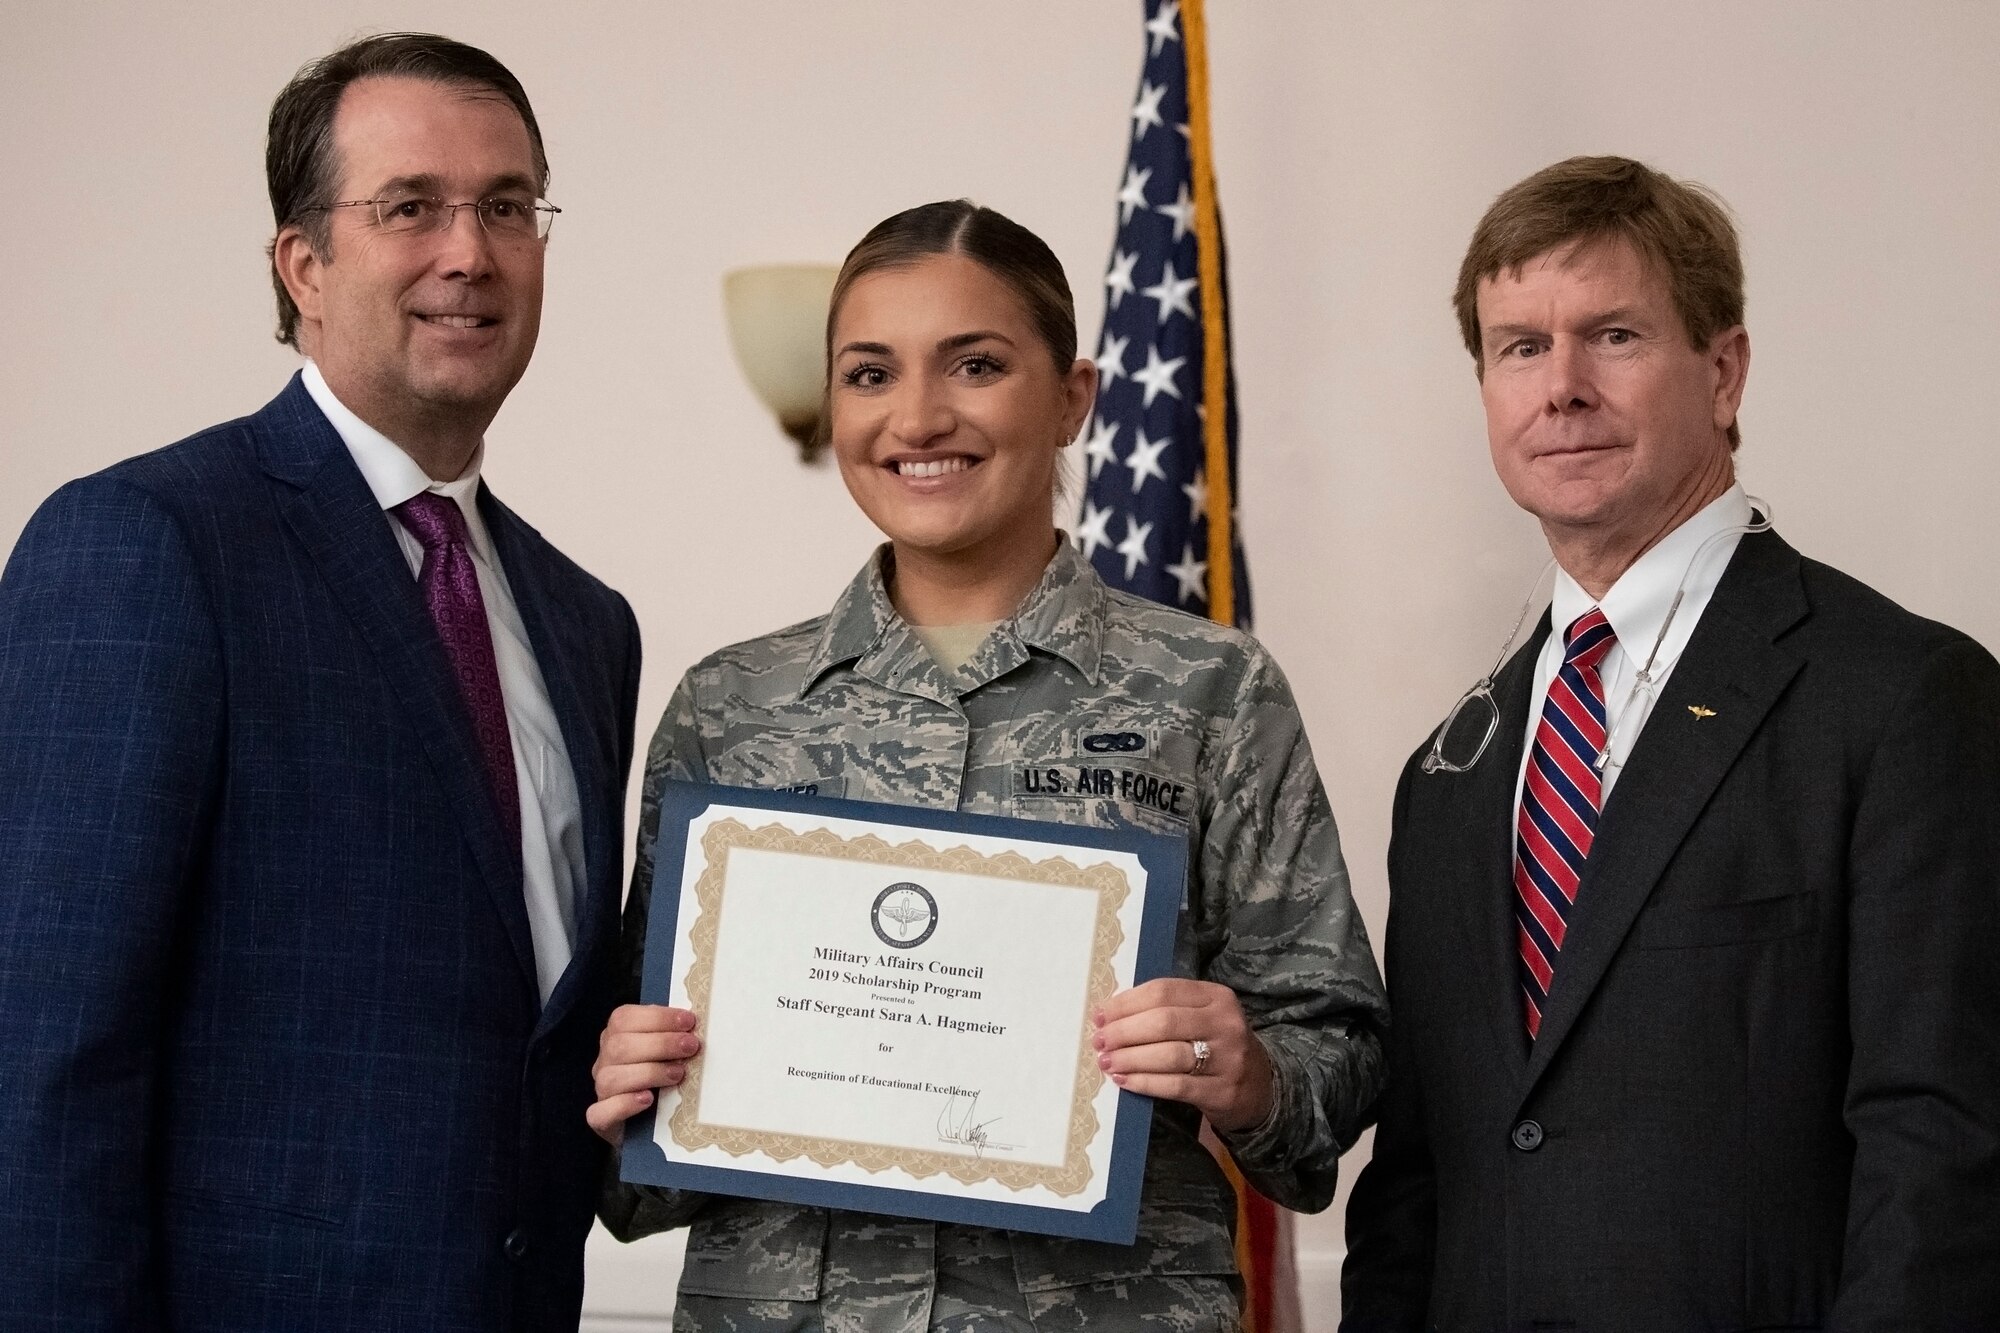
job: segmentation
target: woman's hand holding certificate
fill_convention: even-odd
[[[1186,869],[1183,844],[1159,835],[672,783],[664,791],[641,1004],[619,1008],[601,1040],[590,1126],[621,1147],[623,1177],[639,1183],[1108,1238],[1130,1235],[1150,1111],[1099,1058],[1093,1017],[1125,989],[1166,969]],[[1127,1019],[1136,1033],[1198,1025],[1213,1032],[1230,1070],[1244,1069],[1244,1043],[1229,1036],[1233,1003],[1190,1005],[1184,1002]]]
[[[1159,978],[1113,996],[1094,1016],[1099,1064],[1118,1086],[1139,1094],[1189,1103],[1202,1111],[1217,1132],[1231,1133],[1256,1127],[1270,1115],[1275,1093],[1275,1072],[1263,1046],[1246,1021],[1235,993],[1221,984],[1183,978]]]
[[[585,1113],[591,1129],[616,1148],[623,1142],[625,1121],[654,1105],[656,1090],[680,1086],[687,1074],[687,1063],[703,1048],[695,1013],[659,1005],[628,1004],[615,1009],[600,1040],[600,1051],[592,1069],[597,1100]]]

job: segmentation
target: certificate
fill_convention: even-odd
[[[1134,1237],[1152,1103],[1118,1088],[1097,1066],[1091,1012],[1114,992],[1168,972],[1187,867],[1184,841],[1152,834],[672,782],[663,790],[641,999],[694,1010],[705,1045],[682,1084],[629,1124],[620,1163],[622,1179],[684,1189],[1130,1243]]]

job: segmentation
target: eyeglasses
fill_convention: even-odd
[[[1431,748],[1422,762],[1422,771],[1428,774],[1442,771],[1461,773],[1470,771],[1487,750],[1498,728],[1501,713],[1492,691],[1493,681],[1489,675],[1476,684],[1459,699],[1435,734]]]
[[[1557,565],[1552,558],[1538,575],[1490,670],[1458,700],[1438,729],[1421,766],[1426,775],[1442,771],[1461,774],[1470,771],[1487,750],[1498,728],[1501,713],[1493,692],[1494,682],[1538,598],[1540,587]]]
[[[555,215],[563,211],[551,203],[518,195],[497,195],[474,201],[450,203],[433,196],[402,194],[384,198],[344,201],[309,207],[302,212],[328,211],[339,208],[373,208],[378,226],[386,232],[401,235],[423,235],[446,231],[452,226],[459,208],[472,208],[486,234],[497,239],[512,240],[544,239],[549,235]]]

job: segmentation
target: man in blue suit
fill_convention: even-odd
[[[607,1017],[640,647],[630,608],[504,507],[479,481],[483,433],[526,367],[538,330],[549,207],[541,136],[520,83],[486,53],[437,37],[397,34],[360,41],[304,68],[273,105],[267,158],[281,332],[310,362],[263,410],[63,487],[38,510],[0,579],[0,1310],[0,1328],[82,1330],[575,1330],[580,1312],[583,1245],[603,1161],[583,1118],[597,1036]]]

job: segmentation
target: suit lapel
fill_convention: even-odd
[[[1539,1037],[1528,1062],[1529,1088],[1555,1057],[1674,855],[1744,747],[1802,664],[1773,641],[1807,612],[1796,553],[1773,533],[1745,537],[1669,679],[1607,803],[1578,890],[1576,917],[1564,943]]]
[[[283,484],[275,492],[282,517],[376,657],[449,798],[523,973],[533,987],[535,968],[524,900],[518,847],[509,847],[485,774],[484,762],[450,663],[385,516],[338,435],[297,379],[254,422],[265,471]]]
[[[1550,629],[1546,611],[1528,643],[1511,658],[1495,680],[1494,693],[1499,722],[1488,752],[1463,779],[1473,784],[1458,808],[1482,813],[1462,835],[1472,840],[1471,859],[1478,870],[1469,922],[1477,934],[1465,956],[1477,960],[1471,976],[1481,1009],[1487,1013],[1492,1030],[1491,1045],[1505,1068],[1518,1076],[1528,1055],[1519,988],[1514,961],[1518,951],[1513,903],[1514,801],[1521,766],[1535,662]]]
[[[620,855],[621,830],[611,827],[599,741],[581,705],[576,666],[601,645],[578,615],[574,603],[550,586],[548,565],[535,558],[535,533],[482,485],[480,506],[537,661],[564,743],[577,789],[586,863],[574,904],[576,944],[572,960],[544,1007],[542,1027],[558,1021],[592,962],[587,955],[602,932],[598,917],[608,906],[593,888],[611,857]]]

